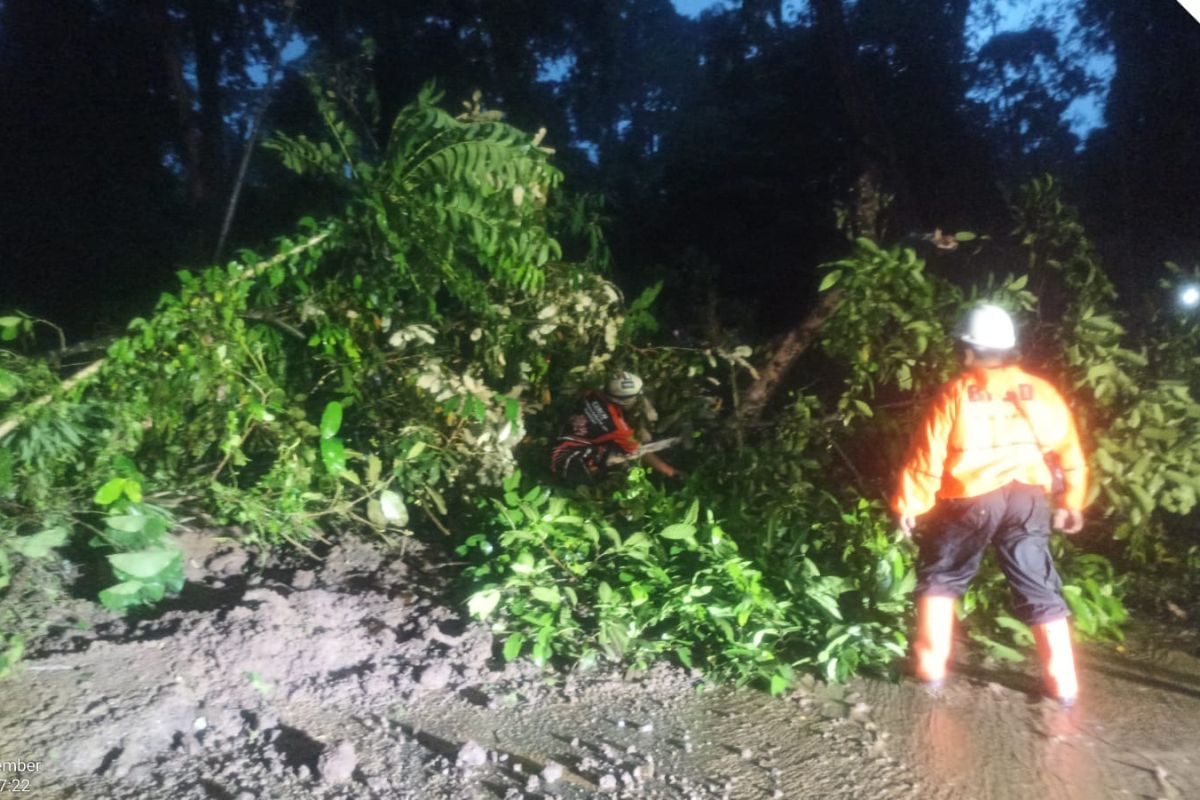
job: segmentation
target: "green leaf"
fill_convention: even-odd
[[[959,242],[969,242],[977,239],[977,234],[969,231],[959,231],[954,234],[954,238]]]
[[[531,656],[533,661],[540,666],[545,664],[549,659],[552,654],[552,650],[550,641],[554,633],[554,629],[549,627],[544,627],[539,631],[536,643],[532,649]]]
[[[94,502],[103,506],[109,505],[119,499],[123,493],[126,481],[124,478],[113,478],[101,486],[94,496]]]
[[[23,658],[25,646],[25,637],[21,635],[9,636],[6,643],[4,636],[0,633],[0,645],[3,649],[0,653],[0,679],[6,677],[17,663]]]
[[[118,515],[105,518],[106,525],[115,530],[130,533],[137,533],[142,531],[149,519],[146,515]]]
[[[1132,483],[1128,484],[1129,491],[1134,497],[1143,512],[1147,514],[1152,512],[1156,504],[1154,498],[1145,488],[1138,484]]]
[[[147,550],[139,552],[114,554],[107,557],[113,568],[134,578],[144,580],[149,580],[157,577],[169,567],[175,561],[181,559],[181,552],[174,550],[160,549],[162,550]]]
[[[522,649],[525,639],[524,634],[518,632],[511,635],[506,639],[503,651],[503,656],[506,662],[512,661],[518,657]]]
[[[375,498],[371,498],[368,502],[367,507],[367,513],[368,519],[373,526],[380,529],[387,527],[388,521],[383,513],[381,504],[379,500]]]
[[[1024,656],[1020,652],[985,635],[975,632],[971,632],[970,637],[984,646],[989,655],[998,659],[1011,662],[1019,662],[1024,660]]]
[[[383,517],[389,522],[398,527],[406,527],[409,522],[409,512],[400,495],[392,490],[385,490],[380,494],[379,501]]]
[[[819,291],[822,292],[826,291],[836,285],[840,279],[842,274],[840,270],[833,270],[825,275],[819,286]]]
[[[487,589],[475,593],[468,599],[468,610],[470,614],[480,619],[486,619],[495,609],[500,601],[501,595],[500,591],[496,589]]]
[[[516,425],[520,417],[520,402],[512,398],[504,398],[504,412],[506,420],[511,424]]]
[[[14,374],[0,368],[0,402],[7,401],[18,393],[24,383]]]
[[[341,403],[333,401],[326,406],[321,419],[320,426],[320,431],[322,439],[328,440],[335,436],[338,432],[341,426],[343,417],[343,409]]]
[[[1089,635],[1094,635],[1098,629],[1098,621],[1091,604],[1083,595],[1082,590],[1076,585],[1064,585],[1062,592],[1075,618],[1075,627],[1080,631]]]
[[[622,661],[629,644],[629,639],[624,627],[619,621],[611,619],[605,619],[601,621],[598,633],[598,641],[607,657],[614,661]]]
[[[681,663],[686,667],[690,669],[693,665],[693,659],[691,650],[688,647],[680,646],[675,649],[675,652]]]
[[[379,480],[382,470],[382,463],[378,456],[372,453],[368,457],[368,462],[366,476],[366,483],[373,484]]]
[[[660,534],[663,538],[671,540],[694,540],[694,536],[696,532],[696,526],[685,523],[679,523],[670,525],[663,529]]]
[[[553,586],[546,587],[539,586],[531,588],[530,592],[535,599],[548,604],[558,606],[561,602],[561,596],[557,588]]]
[[[328,438],[321,441],[321,452],[322,460],[328,472],[332,475],[339,475],[345,468],[346,458],[344,445],[340,439],[334,438]]]
[[[127,580],[99,592],[99,599],[105,607],[115,611],[122,611],[133,606],[140,605],[153,600],[153,591],[150,586],[140,580]],[[161,585],[160,590],[159,598],[161,598]]]
[[[30,559],[40,559],[49,554],[52,549],[62,546],[66,541],[68,534],[68,529],[64,527],[54,527],[29,536],[19,537],[13,540],[11,544],[13,550]]]
[[[997,615],[995,621],[997,625],[1013,632],[1015,641],[1024,645],[1032,644],[1034,640],[1032,632],[1028,626],[1016,619],[1005,615]]]
[[[776,696],[780,695],[788,688],[789,682],[787,678],[781,674],[775,673],[770,680],[770,694]]]
[[[842,619],[842,615],[836,599],[822,592],[809,592],[808,597],[819,605],[834,618],[840,620]]]
[[[444,499],[440,493],[431,486],[427,485],[422,487],[430,499],[434,502],[439,514],[444,515],[447,513],[447,507]]]
[[[255,690],[265,697],[271,695],[274,689],[274,685],[266,680],[257,672],[245,672],[244,676]]]

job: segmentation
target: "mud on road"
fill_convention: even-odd
[[[183,538],[191,583],[175,606],[140,621],[101,616],[87,629],[66,626],[40,646],[15,677],[0,684],[0,763],[41,763],[39,772],[0,775],[29,781],[28,798],[200,799],[303,798],[935,798],[1200,798],[1200,661],[1194,632],[1156,649],[1147,633],[1122,648],[1090,646],[1081,654],[1084,700],[1066,713],[1039,697],[1034,671],[960,659],[955,676],[937,697],[910,682],[860,680],[841,687],[807,681],[781,699],[750,690],[707,687],[695,674],[665,666],[634,674],[606,670],[555,676],[525,662],[499,664],[488,628],[462,619],[440,600],[438,570],[419,551],[402,558],[350,540],[334,547],[318,573],[300,568],[257,568],[243,551],[199,531]]]

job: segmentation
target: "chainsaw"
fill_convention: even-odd
[[[629,453],[613,454],[608,457],[607,464],[611,466],[624,463],[638,459],[645,455],[663,450],[675,445],[681,441],[682,437],[671,437],[647,443],[638,447],[636,451]]]

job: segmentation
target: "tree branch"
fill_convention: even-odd
[[[50,403],[56,395],[65,393],[94,376],[104,364],[106,360],[102,358],[92,363],[62,382],[57,391],[48,393],[31,402],[20,411],[0,424],[0,440],[25,422],[34,411]]]
[[[814,342],[821,326],[837,311],[842,299],[841,289],[835,288],[825,294],[820,303],[795,327],[787,333],[766,365],[760,371],[759,378],[750,387],[742,398],[738,417],[742,423],[758,420],[771,398],[777,390],[793,364]]]

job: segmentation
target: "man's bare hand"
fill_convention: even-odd
[[[906,537],[911,538],[916,524],[916,519],[915,515],[900,515],[897,519],[897,525]]]
[[[1073,534],[1078,532],[1082,529],[1084,522],[1083,514],[1081,511],[1063,508],[1055,510],[1053,515],[1052,524],[1053,528],[1067,534]]]

